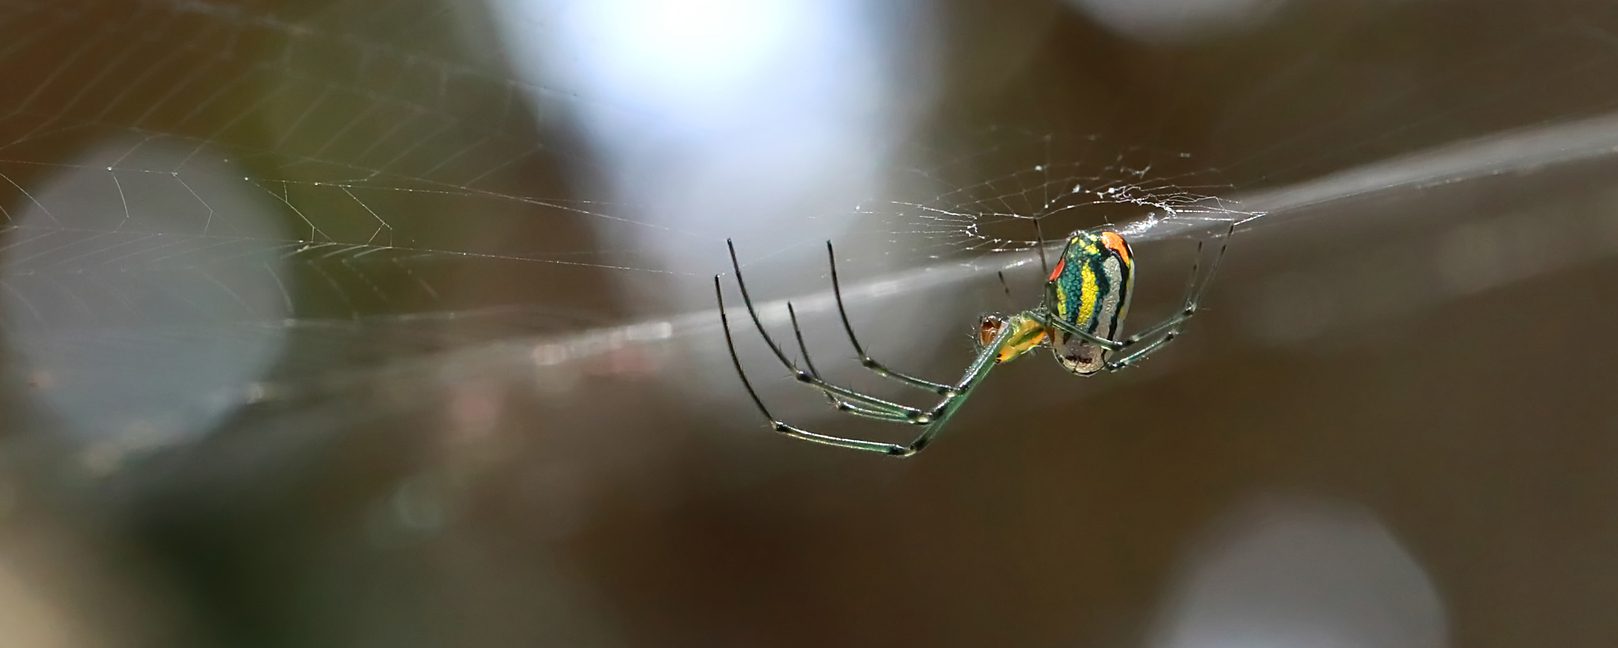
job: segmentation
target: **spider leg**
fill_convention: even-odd
[[[1171,339],[1177,334],[1181,326],[1197,312],[1199,301],[1208,286],[1227,250],[1229,241],[1235,226],[1236,221],[1232,220],[1226,232],[1220,238],[1220,245],[1211,262],[1204,266],[1202,262],[1204,257],[1205,241],[1198,241],[1196,256],[1188,282],[1182,308],[1179,312],[1131,336],[1120,343],[1120,350],[1131,347],[1141,342],[1164,336]]]
[[[781,363],[791,372],[798,381],[812,386],[826,393],[841,397],[854,403],[858,403],[880,411],[902,413],[913,419],[917,419],[919,424],[925,422],[918,420],[925,417],[925,411],[871,396],[826,382],[815,375],[796,367],[787,357],[765,328],[752,302],[739,266],[733,243],[727,239],[731,259],[736,278],[746,309],[758,332]]]
[[[1053,313],[1046,312],[1041,314],[1041,321],[1051,327],[1073,336],[1077,337],[1097,346],[1104,348],[1110,351],[1117,351],[1123,347],[1123,343],[1105,338],[1083,330],[1076,325],[1061,319]],[[1047,300],[1054,301],[1054,297]]]
[[[1013,332],[1012,327],[1008,326],[1002,329],[963,373],[961,380],[953,387],[952,392],[944,397],[927,415],[929,421],[921,433],[898,456],[907,457],[924,450],[975,390],[987,377],[992,369],[999,364],[998,358],[1001,351],[1010,340]]]
[[[773,430],[794,438],[821,444],[850,449],[892,455],[904,455],[909,449],[905,446],[825,435],[811,432],[788,424],[773,416],[755,390],[741,365],[734,343],[723,302],[720,279],[716,274],[715,279],[716,298],[719,304],[719,310],[728,350],[738,375],[750,398]]]
[[[1175,329],[1152,341],[1131,349],[1128,353],[1121,357],[1107,362],[1106,367],[1107,371],[1117,371],[1133,365],[1143,360],[1175,339],[1179,333],[1179,329]]]
[[[949,395],[954,387],[913,376],[890,369],[867,354],[858,340],[846,311],[840,288],[834,251],[831,241],[827,240],[828,260],[835,299],[841,319],[850,341],[859,357],[862,366],[880,375],[914,387],[932,391],[943,396]]]
[[[908,415],[897,411],[873,409],[853,404],[841,399],[829,392],[822,390],[823,394],[836,409],[856,415],[861,417],[884,421],[905,422],[909,419]],[[802,356],[810,374],[819,380],[820,376],[807,349],[801,328],[796,317],[792,303],[788,302],[787,307],[796,340]]]
[[[1235,223],[1233,219],[1221,239],[1219,249],[1207,267],[1206,272],[1199,273],[1205,243],[1199,242],[1196,259],[1188,285],[1184,305],[1180,313],[1125,340],[1120,349],[1130,350],[1126,355],[1106,363],[1108,371],[1115,371],[1129,367],[1143,360],[1175,339],[1187,321],[1197,312],[1198,302],[1216,271],[1228,248],[1229,239],[1234,232]]]
[[[831,446],[904,458],[912,456],[926,448],[972,392],[998,363],[998,355],[1011,338],[1012,329],[1007,327],[982,351],[964,373],[962,379],[930,410],[924,413],[912,414],[920,411],[893,404],[897,411],[882,407],[888,403],[830,385],[823,390],[844,411],[875,420],[925,426],[921,433],[906,445],[870,441],[814,433],[776,418],[768,409],[752,385],[740,362],[724,305],[720,278],[715,275],[715,292],[728,352],[738,376],[752,401],[774,431],[802,440]],[[859,397],[858,404],[840,401],[832,395],[846,393]],[[806,363],[813,369],[804,348]]]

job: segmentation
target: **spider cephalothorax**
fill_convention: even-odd
[[[993,314],[980,318],[975,333],[979,353],[957,382],[939,383],[896,371],[869,356],[856,338],[843,301],[831,242],[827,243],[834,297],[847,335],[863,366],[884,377],[939,397],[931,408],[915,408],[824,381],[813,365],[791,303],[788,310],[805,367],[797,367],[764,328],[744,283],[733,243],[728,242],[733,270],[748,314],[775,356],[802,382],[820,391],[837,410],[872,420],[922,426],[920,435],[903,445],[820,434],[787,424],[771,414],[743,371],[725,312],[719,275],[714,278],[721,319],[730,356],[748,394],[774,430],[798,439],[844,448],[908,457],[924,449],[995,366],[1015,359],[1040,346],[1050,345],[1058,362],[1071,373],[1084,376],[1125,368],[1143,359],[1174,339],[1197,308],[1197,302],[1213,275],[1235,225],[1230,224],[1211,263],[1203,264],[1203,245],[1200,241],[1181,310],[1173,315],[1122,340],[1117,338],[1128,312],[1135,274],[1133,253],[1123,236],[1111,229],[1073,231],[1045,282],[1045,297],[1038,307],[1011,315]],[[1044,242],[1038,247],[1044,264]]]
[[[1006,340],[995,357],[997,363],[1009,362],[1034,349],[1045,344],[1049,336],[1046,326],[1040,321],[1022,314],[1007,316],[999,314],[992,314],[981,317],[977,332],[977,348],[980,353],[985,349],[993,346],[1000,333],[1010,328]]]

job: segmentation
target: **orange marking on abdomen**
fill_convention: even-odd
[[[1066,256],[1064,255],[1059,259],[1058,263],[1052,271],[1047,281],[1053,281],[1057,279],[1057,277],[1061,275],[1065,267]]]
[[[1131,256],[1129,248],[1124,239],[1117,232],[1107,231],[1102,233],[1103,245],[1116,253],[1120,256],[1121,260],[1128,264],[1131,260]]]

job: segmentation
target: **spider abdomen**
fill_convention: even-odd
[[[1081,231],[1073,232],[1048,281],[1048,311],[1080,330],[1100,338],[1111,339],[1120,331],[1128,310],[1134,279],[1133,256],[1127,242],[1117,233],[1109,230]],[[1072,372],[1085,375],[1096,373],[1105,367],[1107,350],[1077,336],[1057,331],[1052,345],[1059,361]]]

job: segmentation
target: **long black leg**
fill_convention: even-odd
[[[1228,248],[1229,241],[1235,226],[1234,219],[1220,240],[1220,246],[1210,262],[1204,268],[1203,264],[1205,241],[1199,241],[1195,260],[1187,286],[1182,308],[1179,312],[1152,326],[1137,333],[1122,341],[1120,350],[1166,335],[1171,339],[1179,330],[1182,325],[1196,313],[1202,296],[1213,277]],[[1159,348],[1162,344],[1157,344],[1153,348]]]
[[[773,430],[793,438],[831,446],[876,453],[903,458],[913,456],[926,448],[972,392],[997,364],[999,353],[1011,338],[1013,327],[1004,327],[967,369],[950,394],[944,397],[921,418],[905,416],[899,422],[924,425],[924,429],[909,444],[903,445],[832,436],[816,433],[785,423],[770,412],[752,385],[740,362],[724,305],[720,278],[715,275],[715,292],[728,352],[738,376],[752,401]],[[873,415],[868,417],[890,420]]]
[[[728,351],[732,359],[734,368],[750,398],[773,430],[791,437],[820,444],[890,455],[905,455],[913,452],[906,446],[824,435],[807,431],[784,422],[772,415],[755,390],[741,365],[734,343],[723,301],[720,279],[716,274],[714,280],[717,300]]]
[[[1050,277],[1050,271],[1046,257],[1045,242],[1040,224],[1040,219],[1036,218],[1032,222],[1036,231],[1036,242],[1041,263],[1042,273],[1041,277]]]
[[[811,385],[827,393],[842,397],[847,400],[885,411],[901,412],[913,419],[920,419],[925,414],[922,410],[860,393],[849,389],[828,383],[809,372],[797,368],[787,357],[765,328],[750,297],[735,252],[733,243],[727,239],[729,249],[737,284],[740,290],[746,309],[758,332],[784,367],[791,371],[796,379],[800,382]]]
[[[788,303],[788,314],[808,372],[797,369],[765,329],[747,290],[732,243],[727,240],[738,286],[750,317],[761,335],[776,356],[799,380],[817,388],[840,410],[874,420],[923,426],[922,431],[907,445],[878,442],[819,434],[786,423],[773,415],[757,393],[740,362],[724,304],[720,277],[715,275],[715,294],[728,352],[738,376],[754,405],[773,430],[794,438],[821,444],[900,457],[910,457],[926,448],[972,392],[998,363],[998,357],[1018,327],[1009,325],[1002,328],[991,343],[985,346],[957,383],[950,385],[912,379],[935,387],[941,399],[929,409],[921,410],[870,396],[822,380],[810,357],[793,306]],[[833,281],[839,309],[852,342],[860,349],[848,323],[833,265]],[[883,374],[902,380],[909,377],[890,373]],[[1026,312],[1018,317],[1036,317],[1035,312]]]
[[[1002,328],[995,338],[963,373],[962,379],[954,386],[952,394],[943,398],[929,413],[930,420],[924,430],[906,447],[908,451],[898,456],[910,456],[925,449],[953,416],[960,406],[964,404],[972,391],[986,379],[992,369],[999,365],[999,353],[1006,345],[1017,327],[1008,324]]]
[[[834,295],[842,322],[851,343],[859,357],[861,364],[879,375],[893,379],[899,382],[919,388],[929,390],[940,395],[947,395],[951,393],[953,386],[927,380],[890,369],[867,354],[854,332],[842,298],[836,264],[835,253],[831,242],[827,240],[827,250]]]
[[[840,398],[829,392],[821,390],[823,394],[836,409],[859,416],[877,420],[899,422],[907,422],[910,417],[902,412],[877,410],[853,404]],[[821,378],[818,370],[813,363],[809,353],[792,303],[788,302],[787,307],[796,340],[808,371],[816,378]]]

